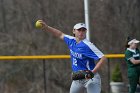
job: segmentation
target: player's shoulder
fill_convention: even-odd
[[[75,37],[68,35],[64,35],[65,38],[74,39],[75,39]]]
[[[133,55],[134,52],[128,48],[125,50],[125,56],[132,55]]]
[[[95,45],[93,43],[86,39],[85,40],[84,38],[83,43],[86,43],[84,44],[90,47],[94,47]]]
[[[127,49],[126,48],[125,53],[130,53],[131,51]]]
[[[99,51],[98,52],[100,51],[101,52],[96,46],[95,44],[86,39],[84,40],[83,41],[87,47],[93,51],[97,51],[95,52]]]

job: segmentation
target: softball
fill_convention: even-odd
[[[42,27],[42,23],[41,25],[40,20],[38,20],[37,22],[36,20],[35,26],[36,28],[41,29]]]

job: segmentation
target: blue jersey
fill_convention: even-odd
[[[94,66],[95,68],[95,64],[94,60],[98,60],[99,59],[103,56],[105,55],[98,49],[97,49],[95,45],[92,45],[94,44],[90,42],[86,39],[82,40],[81,42],[77,43],[75,37],[69,36],[70,35],[65,35],[64,38],[65,43],[67,44],[70,51],[71,60],[72,64],[72,69],[73,71],[84,70],[93,70]]]

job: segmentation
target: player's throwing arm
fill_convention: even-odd
[[[40,20],[36,21],[35,27],[38,29],[42,29],[44,31],[50,32],[51,33],[57,37],[63,40],[64,36],[64,33],[59,30],[56,29],[47,25],[43,20]]]

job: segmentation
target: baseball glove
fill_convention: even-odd
[[[90,79],[94,77],[94,73],[89,70],[79,70],[81,71],[73,72],[72,75],[72,80],[77,80],[86,79]]]

